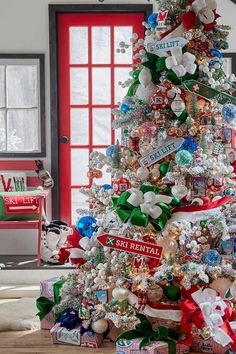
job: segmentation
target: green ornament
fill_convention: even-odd
[[[168,171],[169,163],[168,162],[165,162],[161,163],[159,168],[160,172],[162,175],[166,175],[167,171]]]
[[[138,69],[134,71],[133,70],[132,76],[135,81],[138,80],[140,72],[142,71]]]
[[[172,301],[176,301],[180,299],[181,295],[180,289],[177,287],[173,285],[166,287],[164,291],[167,298]]]
[[[192,155],[189,151],[185,150],[181,150],[177,152],[175,157],[175,161],[177,165],[187,165],[191,164],[193,160],[193,156]]]
[[[207,224],[207,221],[206,220],[202,220],[201,222],[200,220],[200,224],[201,228],[205,228]]]
[[[165,186],[163,189],[163,193],[165,194],[169,194],[167,195],[171,194],[171,188],[169,186]]]

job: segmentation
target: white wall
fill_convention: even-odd
[[[56,1],[42,0],[0,0],[0,53],[45,53],[46,89],[46,132],[47,152],[46,167],[50,169],[50,102],[49,57],[49,45],[48,34],[49,30],[48,19],[48,3],[74,3],[81,4],[86,3],[93,4],[100,3],[96,0],[78,1],[72,1],[60,0]],[[7,232],[0,229],[0,254],[19,254],[24,253],[32,254],[35,249],[36,234],[34,235],[30,232],[23,232],[20,229],[17,233],[10,231]],[[219,8],[218,12],[222,14],[221,22],[233,26],[235,22],[236,6],[229,0],[218,0]],[[129,3],[135,5],[135,4],[148,3],[147,0],[105,0],[103,4],[124,4]],[[231,51],[236,53],[236,25],[232,32],[230,38]]]

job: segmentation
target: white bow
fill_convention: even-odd
[[[190,8],[191,9],[192,9],[199,18],[202,23],[207,24],[211,23],[214,21],[215,17],[215,15],[213,11],[214,10],[216,9],[217,5],[215,0],[195,0],[192,4]]]
[[[191,295],[193,299],[199,306],[202,312],[206,326],[210,328],[213,334],[214,341],[220,344],[224,347],[231,343],[232,341],[231,337],[222,329],[220,327],[224,322],[222,317],[224,316],[227,306],[221,297],[217,295],[216,290],[208,288],[206,289],[197,291]]]
[[[162,213],[162,209],[158,206],[154,204],[161,203],[171,204],[172,199],[173,198],[165,195],[158,195],[151,191],[144,193],[138,189],[134,188],[132,188],[127,191],[131,193],[131,194],[127,201],[129,203],[135,207],[140,207],[142,213],[149,215],[154,219],[158,218]]]
[[[179,77],[183,77],[186,73],[193,74],[194,74],[197,68],[197,66],[195,63],[196,58],[195,55],[191,54],[192,53],[187,52],[183,54],[182,52],[182,48],[175,48],[170,51],[172,55],[167,58],[165,62],[167,69],[170,69],[175,72],[175,74]]]

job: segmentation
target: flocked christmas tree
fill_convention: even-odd
[[[226,76],[223,68],[224,62],[221,51],[228,48],[227,38],[229,27],[217,24],[216,0],[158,0],[159,11],[151,15],[145,24],[145,39],[139,38],[134,33],[129,43],[121,42],[117,51],[123,53],[128,46],[132,46],[136,63],[130,79],[120,85],[127,88],[127,95],[117,109],[113,109],[115,129],[122,129],[122,141],[108,147],[105,155],[99,152],[92,152],[90,159],[90,171],[99,170],[106,166],[113,183],[104,185],[93,184],[90,189],[82,189],[92,207],[89,211],[80,210],[76,229],[81,238],[79,244],[84,251],[79,270],[69,275],[61,291],[61,303],[53,309],[57,312],[62,312],[71,307],[77,309],[90,305],[89,323],[95,332],[101,333],[107,330],[109,320],[120,330],[122,339],[142,338],[142,346],[147,345],[150,340],[159,338],[157,332],[151,329],[147,321],[172,327],[177,324],[179,335],[185,344],[190,345],[194,334],[199,334],[205,338],[213,337],[216,342],[235,349],[236,342],[228,323],[236,300],[235,233],[235,152],[236,100],[233,96],[235,85],[235,75]],[[108,298],[97,299],[99,293],[108,293]]]

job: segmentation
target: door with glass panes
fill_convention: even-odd
[[[112,131],[112,116],[111,111],[127,92],[127,88],[123,88],[117,83],[126,81],[132,68],[133,60],[132,48],[128,48],[124,54],[115,52],[121,41],[129,42],[133,32],[142,37],[144,30],[142,24],[145,15],[141,13],[113,13],[89,13],[77,14],[58,14],[58,58],[59,92],[60,154],[60,183],[61,219],[74,224],[78,216],[76,212],[77,208],[89,208],[85,197],[80,191],[81,186],[90,187],[93,182],[87,175],[88,170],[89,154],[94,150],[104,152],[109,145],[114,143],[119,136],[119,132]],[[100,184],[110,183],[110,177],[103,169],[103,177],[93,181]]]

